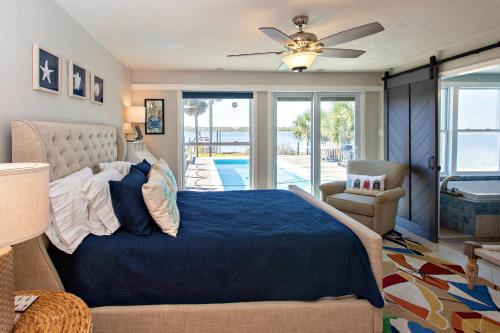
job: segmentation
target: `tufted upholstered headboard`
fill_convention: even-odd
[[[98,163],[125,159],[126,149],[125,140],[120,129],[113,126],[103,125],[68,123],[46,122],[14,120],[11,122],[12,138],[12,162],[44,162],[50,164],[50,177],[51,181],[61,178],[88,166],[97,171]]]
[[[42,162],[50,164],[50,181],[64,177],[85,167],[90,167],[96,172],[99,163],[120,160],[125,160],[126,150],[125,140],[121,130],[113,126],[103,125],[12,120],[11,124],[12,138],[12,162]],[[47,252],[48,243],[47,236],[44,235],[14,246],[15,282],[17,290],[40,289],[65,290]]]

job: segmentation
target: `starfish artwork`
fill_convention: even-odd
[[[36,42],[33,46],[33,88],[42,91],[56,94],[60,94],[60,71],[62,64],[61,58],[55,54],[41,47]]]
[[[41,65],[40,68],[43,72],[42,81],[46,80],[49,82],[47,83],[52,83],[51,81],[50,74],[55,71],[53,70],[51,70],[48,66],[48,60],[45,60],[45,63],[43,67]]]

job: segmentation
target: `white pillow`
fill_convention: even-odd
[[[90,233],[97,235],[109,235],[116,231],[120,226],[117,218],[114,212],[112,204],[109,186],[109,180],[118,181],[122,180],[123,176],[118,169],[111,168],[92,176],[84,185],[81,189],[81,194],[87,201],[89,216]]]
[[[99,168],[101,172],[110,169],[114,169],[118,170],[123,176],[129,175],[128,174],[130,170],[130,166],[133,164],[131,162],[123,161],[117,161],[113,162],[107,162],[99,163]]]
[[[347,177],[346,188],[345,192],[349,193],[367,195],[375,196],[384,191],[385,189],[385,175],[375,176],[348,174]]]
[[[142,186],[142,192],[145,203],[151,216],[161,229],[165,233],[175,237],[178,231],[180,220],[179,212],[176,201],[176,196],[170,188],[170,186],[162,175],[156,169],[152,169],[147,183]]]
[[[170,180],[174,193],[177,194],[178,188],[175,177],[169,166],[167,162],[162,159],[161,158],[158,164],[157,163],[158,166],[166,177]]]
[[[93,174],[91,169],[87,167],[66,177],[57,180],[49,184],[49,189],[50,211],[51,222],[46,234],[53,244],[61,250],[68,253],[73,253],[81,242],[90,232],[90,228],[88,222],[87,201],[81,196],[80,191],[81,187],[91,178]]]

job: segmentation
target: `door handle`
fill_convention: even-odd
[[[435,166],[434,167],[435,162],[435,158],[434,156],[430,156],[428,159],[428,168],[434,170]]]

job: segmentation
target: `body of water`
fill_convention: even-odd
[[[250,142],[250,133],[247,131],[220,131],[218,135],[215,130],[213,136],[213,141],[226,142]],[[297,143],[299,143],[301,152],[306,150],[306,142],[297,139],[294,135],[293,131],[277,131],[277,145],[280,146],[282,145],[291,147],[289,148],[295,150],[297,149]],[[220,148],[222,153],[240,152],[244,152],[248,150],[248,146],[222,146]],[[184,131],[184,143],[195,142],[195,135],[194,131]],[[200,130],[200,137],[208,141],[209,135],[209,130]],[[217,134],[219,137],[219,141],[217,138]]]

